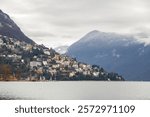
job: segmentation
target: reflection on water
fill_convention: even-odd
[[[77,100],[81,99],[86,100],[91,100],[110,99],[150,99],[150,82],[112,82],[92,81],[75,81],[59,82],[55,81],[57,82],[0,82],[0,99],[28,99],[51,100],[55,99],[68,100]]]

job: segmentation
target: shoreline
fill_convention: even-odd
[[[0,81],[1,82],[33,82],[31,83],[36,82],[145,82],[149,83],[150,81],[108,81],[94,80],[69,80],[71,81],[67,80],[66,81],[64,80],[56,80],[48,81],[50,80],[44,81],[31,81],[21,80],[19,81]]]

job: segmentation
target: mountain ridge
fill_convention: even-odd
[[[150,63],[148,62],[150,57],[150,47],[148,44],[146,47],[144,43],[142,43],[138,42],[137,39],[131,36],[121,35],[116,34],[112,33],[102,33],[98,31],[94,31],[94,33],[89,33],[73,44],[68,48],[68,52],[66,54],[73,57],[76,57],[78,61],[85,62],[89,64],[96,64],[101,66],[109,71],[115,71],[120,74],[124,76],[126,80],[150,80],[149,78],[150,74],[148,71],[150,71]]]
[[[0,35],[2,35],[17,39],[17,40],[21,41],[21,40],[26,42],[29,43],[34,44],[35,42],[27,37],[21,30],[17,25],[10,17],[10,16],[5,13],[1,10],[0,11]]]

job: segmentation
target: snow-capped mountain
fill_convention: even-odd
[[[20,41],[25,41],[25,42],[33,44],[35,42],[33,41],[26,36],[15,23],[8,15],[1,10],[0,11],[0,35],[6,36],[17,39]]]
[[[68,49],[67,55],[78,58],[76,59],[87,63],[93,64],[97,64],[105,68],[106,70],[111,71],[115,71],[124,76],[126,80],[150,80],[150,60],[149,62],[150,56],[150,47],[149,45],[145,46],[144,43],[141,43],[137,41],[134,37],[130,36],[118,35],[119,34],[101,32],[97,31],[92,31],[86,35],[78,41],[70,46]]]
[[[60,46],[53,49],[55,50],[55,51],[61,54],[65,54],[66,53],[69,46]]]

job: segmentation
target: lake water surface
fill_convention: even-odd
[[[49,100],[59,100],[57,99],[64,100],[93,100],[116,99],[125,99],[123,100],[132,99],[142,99],[147,100],[145,99],[150,99],[150,82],[112,82],[94,81],[53,81],[49,82],[0,82],[0,99],[30,99]]]

